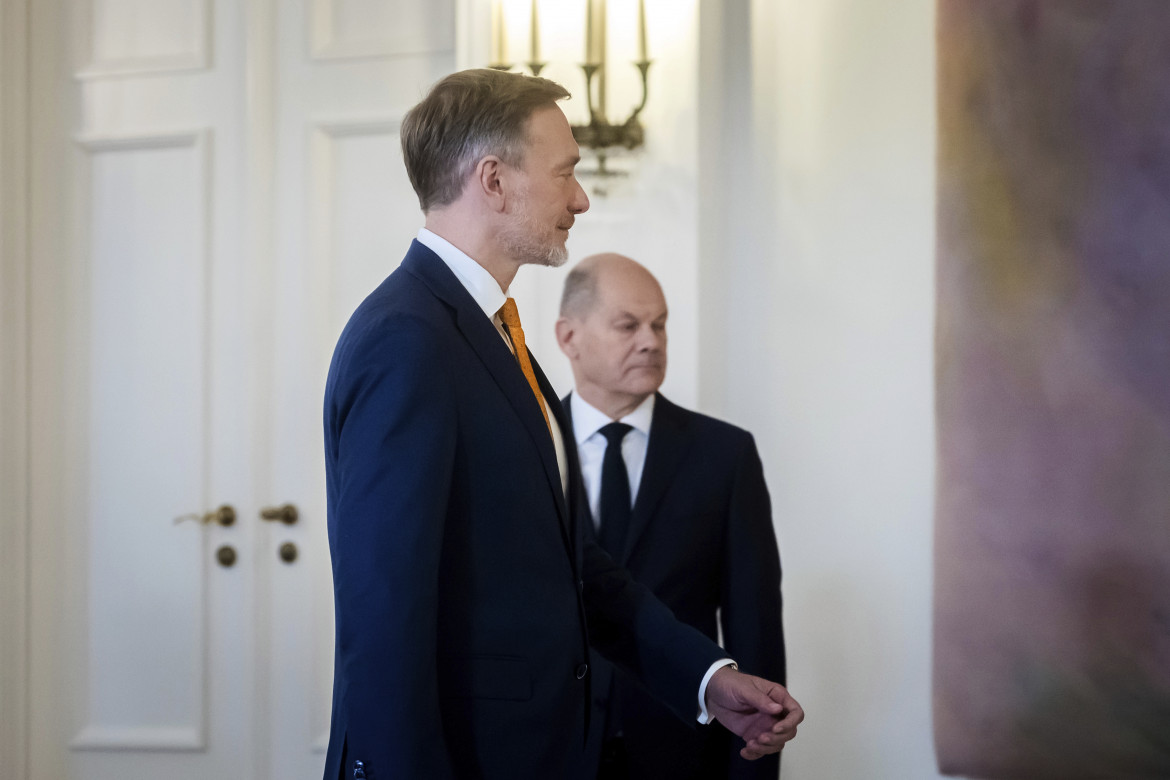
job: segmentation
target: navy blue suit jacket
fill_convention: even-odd
[[[753,436],[734,425],[679,407],[660,395],[656,397],[646,458],[624,549],[615,558],[636,580],[649,587],[681,620],[693,625],[714,641],[721,626],[724,645],[743,671],[785,683],[786,661],[781,616],[780,563],[772,521],[770,500]],[[777,778],[779,758],[776,754],[749,763],[737,755],[744,742],[717,724],[701,728],[680,720],[625,673],[600,658],[594,658],[594,724],[587,753],[590,764],[595,766],[606,730],[612,731],[611,713],[620,708],[632,776],[644,780],[716,780],[720,778]],[[587,502],[579,513],[588,518]],[[581,521],[592,534],[593,523]]]
[[[700,678],[722,651],[679,620],[582,535],[577,513],[578,477],[564,496],[551,437],[517,362],[488,318],[438,256],[415,241],[401,264],[356,310],[339,339],[329,372],[324,409],[329,538],[335,588],[336,642],[332,724],[324,778],[563,778],[580,773],[589,716],[589,641],[648,685],[679,717],[694,716]],[[538,379],[555,422],[570,430],[550,384],[536,365]]]

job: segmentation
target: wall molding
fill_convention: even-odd
[[[207,126],[112,133],[81,133],[73,135],[73,141],[85,156],[88,168],[83,174],[91,183],[79,190],[78,216],[88,214],[91,194],[94,158],[100,155],[172,150],[181,150],[190,155],[196,195],[193,214],[201,247],[204,282],[207,288],[205,307],[211,306],[212,191],[212,130]],[[211,619],[207,581],[205,577],[199,589],[198,670],[200,675],[199,698],[194,702],[190,725],[144,726],[114,726],[89,722],[67,743],[70,749],[76,751],[128,751],[189,752],[206,750],[209,725],[211,686],[208,651],[210,646],[208,634]],[[82,218],[75,231],[80,251],[88,255],[93,251],[89,236],[91,227],[88,218]],[[202,393],[205,419],[210,419],[211,387],[206,376]],[[204,333],[204,364],[210,362],[211,333]],[[210,450],[209,431],[203,443],[205,462]],[[213,321],[209,308],[202,316],[205,326]],[[204,462],[204,473],[210,473],[209,464]],[[200,570],[207,571],[206,559]],[[208,551],[204,545],[204,559]]]
[[[333,21],[337,0],[310,0],[309,36],[310,54],[314,60],[324,61],[333,60],[380,59],[404,55],[433,53],[443,49],[434,47],[427,36],[402,32],[395,35],[372,36],[368,38],[346,40],[337,36]]]
[[[104,134],[84,133],[75,135],[74,139],[78,146],[90,153],[192,147],[205,155],[211,133],[208,128],[188,128],[182,129],[149,131],[138,133],[112,133]],[[205,178],[207,174],[205,159],[202,172]]]
[[[189,50],[154,56],[101,58],[97,55],[95,41],[93,0],[80,4],[81,8],[77,16],[75,35],[76,60],[79,64],[74,75],[78,80],[93,80],[107,78],[147,76],[179,72],[207,70],[211,65],[211,31],[212,13],[210,0],[189,0],[192,4],[196,4],[195,23],[190,31],[191,38]]]
[[[163,727],[155,728],[139,727],[113,728],[89,726],[82,730],[69,744],[70,750],[81,751],[117,751],[198,752],[206,749],[206,743],[199,728],[171,728]]]
[[[309,262],[317,289],[321,290],[322,301],[331,299],[334,285],[333,262],[333,240],[336,220],[335,185],[336,164],[335,157],[337,143],[346,139],[362,137],[390,136],[399,133],[402,118],[385,114],[372,114],[316,120],[309,122],[309,163],[310,179],[308,213],[311,217],[308,233]]]
[[[29,506],[29,286],[30,270],[29,247],[29,78],[29,0],[5,0],[0,5],[0,776],[19,780],[29,777],[29,661],[30,621],[29,560],[30,519]]]
[[[397,133],[401,124],[401,118],[384,115],[367,115],[313,121],[311,125],[312,130],[318,131],[331,139],[350,137],[392,134]]]
[[[324,119],[312,121],[309,129],[311,141],[309,146],[311,179],[309,214],[314,215],[309,235],[311,264],[321,277],[317,281],[328,285],[323,289],[331,289],[333,276],[326,269],[330,268],[331,246],[335,220],[334,201],[335,147],[337,142],[348,138],[367,137],[396,134],[400,130],[401,118],[387,115],[369,115],[342,118]]]

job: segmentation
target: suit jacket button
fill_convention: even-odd
[[[581,681],[585,677],[588,672],[588,664],[582,663],[577,667],[576,672],[576,679]]]

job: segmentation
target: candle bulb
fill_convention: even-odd
[[[593,6],[594,0],[586,0],[586,28],[585,43],[584,62],[590,64],[594,62],[593,58],[595,45],[594,40],[595,35],[594,28],[594,10]]]
[[[598,64],[597,87],[597,105],[599,113],[604,117],[607,110],[606,65],[607,41],[607,11],[606,0],[595,0],[594,9],[596,14],[595,25],[595,45],[596,51],[593,60]]]
[[[638,11],[638,29],[639,51],[640,61],[648,61],[647,51],[645,8],[645,0],[639,0]]]
[[[535,63],[540,63],[539,23],[538,8],[538,0],[532,0],[531,7],[530,55],[530,62]]]
[[[491,65],[498,65],[505,64],[506,52],[506,33],[502,3],[502,0],[493,0],[492,8]]]
[[[597,40],[597,62],[604,68],[606,57],[607,41],[607,17],[606,0],[597,0],[598,16],[597,27],[598,31]]]

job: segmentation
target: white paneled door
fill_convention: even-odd
[[[33,780],[296,780],[320,777],[329,725],[333,632],[323,477],[321,402],[331,346],[351,310],[397,263],[422,219],[402,166],[397,134],[401,117],[429,84],[455,67],[455,1],[405,0],[36,0],[31,6],[31,391],[30,770]]]

